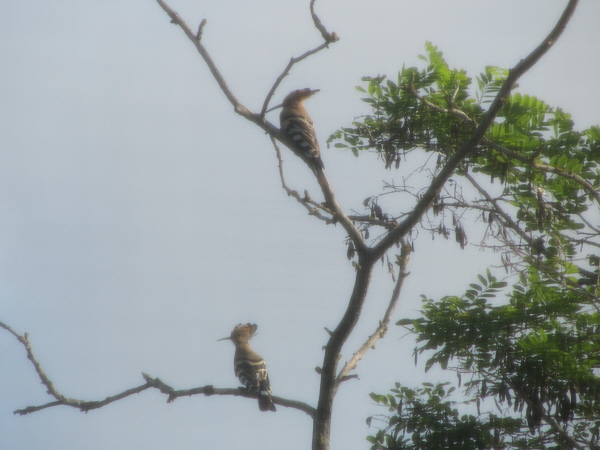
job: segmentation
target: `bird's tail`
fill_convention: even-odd
[[[265,383],[261,380],[261,385],[258,394],[258,399],[259,409],[262,411],[276,411],[276,408],[273,402],[270,387]]]
[[[320,155],[319,155],[311,157],[311,160],[316,169],[324,169],[324,165],[321,159]]]

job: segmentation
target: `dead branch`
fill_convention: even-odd
[[[331,33],[328,32],[314,11],[314,6],[315,0],[312,0],[310,5],[311,15],[316,28],[319,30],[325,42],[315,48],[304,53],[298,57],[292,57],[283,71],[277,78],[275,82],[269,91],[266,97],[261,110],[260,116],[264,117],[268,108],[270,101],[276,90],[285,77],[288,75],[294,64],[296,64],[311,55],[318,52],[323,49],[328,47],[330,43],[334,43],[340,39],[335,32]]]
[[[162,9],[170,16],[171,22],[178,25],[195,46],[208,67],[219,86],[238,114],[257,125],[272,137],[281,142],[293,151],[299,158],[304,159],[304,155],[299,152],[294,143],[272,124],[266,120],[264,116],[253,112],[239,101],[227,84],[206,49],[184,20],[163,0],[156,0]],[[358,252],[365,251],[366,245],[361,233],[343,211],[339,205],[333,190],[322,167],[314,172],[328,207],[332,212],[334,217],[343,227],[353,241]],[[308,52],[305,57],[318,51],[322,46]],[[304,59],[304,55],[299,58]]]
[[[324,26],[314,11],[314,6],[315,0],[311,0],[310,7],[311,15],[313,19],[315,26],[320,32],[323,38],[326,43],[333,43],[339,40],[339,38],[335,32],[329,33]]]
[[[220,389],[208,386],[186,390],[175,390],[158,378],[153,378],[146,374],[142,373],[145,383],[99,401],[92,401],[67,398],[58,392],[34,355],[27,334],[20,335],[7,325],[0,321],[0,328],[3,328],[13,335],[26,349],[28,359],[32,362],[41,381],[46,386],[48,394],[57,400],[38,406],[31,406],[21,409],[15,410],[13,414],[25,415],[55,406],[69,406],[84,412],[101,408],[109,404],[151,388],[157,389],[162,393],[168,396],[167,402],[173,402],[177,397],[201,394],[207,395],[230,395],[256,399],[256,394],[249,394],[244,388],[234,389]],[[273,396],[273,402],[279,405],[296,409],[304,412],[314,419],[316,413],[314,408],[307,404],[299,401]]]

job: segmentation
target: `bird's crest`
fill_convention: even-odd
[[[252,338],[256,333],[257,329],[257,325],[255,324],[245,323],[247,324],[238,324],[234,329],[232,332],[232,338],[234,334],[242,334],[248,337],[248,339]]]

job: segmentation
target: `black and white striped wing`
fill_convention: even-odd
[[[235,362],[235,374],[248,391],[256,393],[260,388],[260,380],[266,376],[266,365],[263,359],[253,360],[242,358]]]
[[[304,117],[298,115],[294,115],[285,119],[281,125],[282,131],[285,134],[294,142],[301,151],[311,158],[316,159],[320,157],[320,151],[314,128],[313,123]]]
[[[239,380],[246,388],[249,392],[258,394],[259,408],[263,411],[277,411],[271,397],[272,392],[266,367],[264,360],[254,360],[242,358],[235,362],[235,373]]]

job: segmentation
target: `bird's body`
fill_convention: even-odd
[[[322,168],[323,164],[320,155],[320,150],[312,121],[303,104],[303,101],[320,91],[306,88],[294,91],[287,95],[280,106],[283,108],[280,114],[280,122],[281,130],[285,135],[291,139],[295,146],[304,157],[317,168]]]
[[[248,324],[237,325],[232,332],[230,337],[224,339],[231,340],[236,347],[234,358],[234,370],[235,374],[250,394],[256,394],[258,398],[259,407],[261,411],[276,411],[276,407],[273,403],[270,383],[265,361],[256,353],[250,347],[248,341],[255,334],[257,327],[255,324]]]

